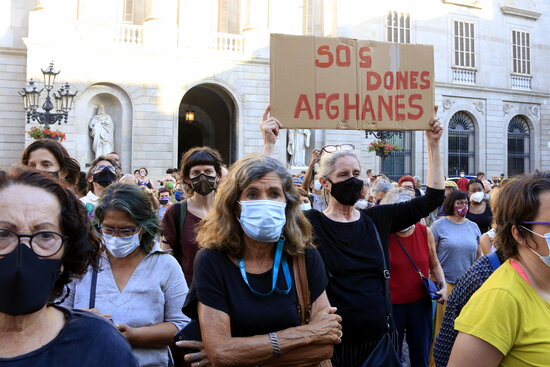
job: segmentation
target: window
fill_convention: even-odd
[[[461,111],[456,113],[452,116],[449,124],[448,147],[448,176],[458,176],[461,170],[469,175],[475,174],[475,128],[473,119],[465,112]]]
[[[394,135],[392,138],[385,140],[389,143],[400,147],[404,150],[391,152],[390,155],[383,160],[382,172],[386,174],[391,180],[398,181],[401,176],[408,175],[412,175],[412,161],[411,157],[412,145],[412,131],[406,131],[403,133]]]
[[[509,177],[520,174],[525,173],[530,171],[530,133],[528,124],[525,118],[520,116],[515,116],[510,122],[508,126],[508,175]]]
[[[454,60],[454,65],[458,67],[475,68],[476,64],[475,53],[475,42],[474,23],[465,21],[459,21],[455,20],[454,23],[453,34],[454,42],[453,46]]]
[[[410,18],[409,14],[405,13],[401,13],[396,11],[390,11],[387,16],[387,42],[404,43],[410,43]]]
[[[124,22],[133,23],[134,19],[134,0],[124,0],[123,16],[123,20]]]
[[[512,33],[512,69],[513,73],[518,74],[531,75],[531,67],[530,44],[530,34],[527,32],[513,30]]]

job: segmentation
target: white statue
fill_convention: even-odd
[[[92,119],[89,124],[90,134],[93,140],[92,145],[92,149],[95,153],[95,157],[98,157],[102,155],[106,155],[114,150],[114,124],[110,116],[105,113],[104,105],[99,103],[97,114]]]
[[[310,141],[311,131],[308,129],[289,129],[288,132],[288,139],[287,152],[291,157],[290,162],[291,166],[306,166],[306,158],[305,156],[306,150],[310,145]]]

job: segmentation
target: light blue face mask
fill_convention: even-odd
[[[321,190],[322,186],[319,180],[318,179],[314,181],[314,189],[317,191]]]
[[[239,202],[241,206],[241,213],[239,221],[244,232],[251,238],[260,242],[276,242],[281,236],[283,228],[286,222],[286,215],[285,213],[286,203],[270,200],[248,200]]]
[[[311,210],[312,208],[310,203],[302,203],[304,204],[300,204],[300,209],[303,211]]]
[[[104,242],[107,249],[112,255],[118,258],[123,258],[127,256],[133,252],[140,244],[139,231],[133,235],[128,237],[117,237],[107,234],[103,234]]]
[[[545,238],[549,251],[549,255],[545,256],[540,255],[540,254],[531,248],[527,247],[536,254],[546,265],[550,267],[550,233],[545,233],[547,234],[542,235],[531,230],[523,226],[521,226],[521,227],[535,235],[542,238]],[[525,224],[550,224],[550,223],[542,222],[525,222]]]

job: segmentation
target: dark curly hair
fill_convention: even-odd
[[[73,186],[77,184],[80,176],[80,165],[77,160],[71,157],[63,145],[55,140],[49,139],[42,139],[34,141],[24,151],[21,158],[21,164],[26,167],[28,166],[31,153],[39,149],[46,149],[55,157],[60,167],[60,169],[64,171],[66,175],[64,179],[68,183]]]
[[[73,279],[79,279],[85,274],[90,266],[97,269],[101,251],[100,240],[97,233],[93,230],[88,219],[86,210],[78,198],[70,191],[62,186],[58,180],[53,179],[48,175],[36,170],[23,168],[15,168],[8,172],[0,171],[0,191],[14,185],[22,185],[47,191],[56,197],[61,207],[60,220],[61,233],[69,238],[64,244],[62,260],[63,270],[56,282],[50,295],[50,301],[60,297],[65,286]]]
[[[474,179],[469,180],[467,184],[467,190],[469,193],[469,189],[471,185],[477,183],[481,185],[483,191],[484,190],[484,186],[483,182],[480,179],[476,178],[472,178]]]

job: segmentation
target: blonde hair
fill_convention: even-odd
[[[258,154],[254,154],[245,157],[236,162],[229,171],[227,179],[220,185],[214,199],[213,207],[201,223],[197,232],[197,242],[200,247],[220,251],[234,257],[242,256],[244,251],[243,232],[237,218],[239,210],[239,199],[243,191],[254,181],[260,179],[269,173],[273,172],[277,174],[281,180],[282,187],[287,203],[285,211],[286,217],[286,223],[283,230],[285,241],[284,252],[291,256],[301,253],[307,248],[313,247],[312,238],[312,227],[300,208],[300,197],[290,175],[278,160],[270,157]]]

